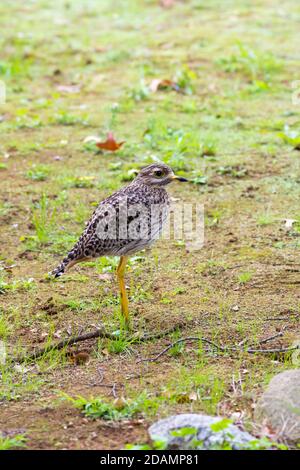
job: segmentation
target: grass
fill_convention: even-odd
[[[34,227],[36,235],[37,241],[42,245],[47,243],[51,238],[51,229],[53,229],[55,217],[56,208],[51,204],[47,196],[43,194],[40,199],[35,205],[32,212],[32,223]]]
[[[121,337],[114,339],[116,340],[110,340],[108,343],[108,352],[112,354],[118,354],[128,352],[130,351],[130,346],[132,343],[125,337],[119,336]]]
[[[0,279],[0,294],[3,294],[9,292],[14,292],[18,290],[22,290],[24,291],[34,289],[36,285],[34,280],[33,278],[25,279],[15,279],[10,282],[6,280],[6,278],[2,276]]]
[[[271,225],[274,221],[274,216],[267,213],[260,215],[257,220],[257,222],[260,226],[264,226]]]
[[[289,325],[280,344],[287,346],[295,340],[299,330],[297,280],[293,267],[299,263],[299,222],[286,231],[283,219],[299,219],[299,106],[292,102],[292,83],[298,78],[298,4],[289,0],[283,5],[266,2],[175,1],[171,9],[162,8],[157,0],[118,2],[47,1],[26,4],[26,15],[16,2],[3,2],[0,8],[1,38],[0,78],[7,86],[7,101],[0,109],[0,130],[5,137],[0,144],[1,189],[0,194],[0,336],[7,346],[7,365],[1,368],[1,401],[10,401],[0,414],[0,429],[28,428],[30,448],[121,448],[127,442],[143,442],[150,421],[173,413],[188,412],[218,414],[227,418],[240,409],[248,427],[253,419],[253,406],[266,383],[264,379],[293,366],[288,357],[250,356],[243,352],[230,357],[213,353],[204,343],[179,344],[154,363],[137,362],[142,358],[153,357],[170,342],[190,334],[202,336],[225,345],[256,342],[275,333],[277,327]],[[188,178],[190,183],[169,185],[171,201],[205,205],[205,242],[202,249],[194,253],[184,240],[160,240],[151,251],[131,257],[126,274],[133,330],[138,340],[132,342],[120,327],[119,296],[114,274],[119,258],[105,257],[84,263],[53,282],[44,275],[56,266],[77,239],[99,201],[132,180],[140,167],[158,161],[169,163],[177,173]],[[83,418],[73,419],[63,405],[53,406],[53,389],[60,389],[72,396],[90,397],[92,384],[96,402],[86,399],[84,403],[103,415],[118,412],[108,386],[116,383],[117,397],[126,396],[123,410],[132,417],[122,418],[122,433],[110,428],[99,434],[96,421],[89,422],[90,430],[82,432]],[[11,356],[101,326],[116,334],[116,339],[82,344],[91,360],[77,365],[69,359],[81,344],[24,364],[26,372],[8,367]],[[102,152],[85,138],[94,134],[104,140],[110,129],[118,141],[126,141],[118,152]],[[187,324],[180,332],[163,339],[139,343],[138,335],[157,332],[186,320]],[[151,92],[149,87],[153,79],[172,80],[178,85]],[[232,387],[233,376],[242,383],[236,394]],[[141,416],[144,422],[130,426],[125,423]],[[60,424],[74,422],[71,429]],[[283,320],[265,320],[282,316]]]
[[[83,117],[73,115],[67,112],[67,111],[61,110],[63,111],[58,112],[53,118],[51,122],[54,124],[66,126],[73,126],[78,125],[87,126],[88,124],[87,116],[81,116]]]
[[[2,313],[0,313],[0,339],[3,339],[9,336],[10,331],[11,327],[10,324]]]
[[[73,398],[67,395],[63,395],[63,398],[70,402],[74,407],[80,409],[84,414],[86,416],[92,419],[102,419],[110,421],[120,421],[126,419],[131,418],[150,410],[157,409],[157,405],[155,400],[152,400],[148,397],[146,392],[144,392],[132,400],[126,400],[122,398],[117,399],[112,403],[102,398],[89,398],[89,399],[82,397]]]
[[[217,62],[227,73],[239,73],[250,79],[253,83],[254,80],[263,80],[267,81],[271,79],[272,75],[279,71],[282,67],[281,61],[274,54],[254,49],[243,43],[238,41],[234,47],[234,52],[228,57],[219,58]],[[261,89],[265,88],[261,85],[265,82],[255,82],[257,86],[260,83]]]
[[[9,450],[26,447],[26,437],[22,434],[17,434],[12,437],[6,437],[0,436],[0,451],[7,450]]]
[[[241,284],[245,284],[249,282],[253,277],[253,274],[250,272],[243,272],[238,275],[238,282]]]
[[[45,380],[43,379],[35,373],[31,373],[26,370],[26,365],[18,370],[12,371],[8,366],[8,362],[4,365],[0,365],[1,382],[0,391],[0,400],[3,402],[14,402],[19,400],[25,397],[29,397],[33,394],[38,394],[41,389],[41,387],[45,384]]]
[[[32,168],[27,171],[26,176],[27,178],[32,180],[35,181],[45,181],[48,177],[51,171],[51,169],[46,165],[33,165]]]

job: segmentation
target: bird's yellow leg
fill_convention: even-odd
[[[119,264],[117,270],[117,276],[119,284],[120,290],[121,306],[121,310],[125,320],[126,325],[128,326],[129,322],[129,316],[128,299],[125,286],[124,276],[126,265],[126,264],[128,257],[126,256],[122,256],[121,255]]]

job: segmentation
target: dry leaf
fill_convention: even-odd
[[[158,90],[169,89],[173,89],[176,91],[180,91],[180,88],[178,84],[177,85],[174,81],[167,79],[153,79],[149,86],[149,90],[154,93],[158,91]]]
[[[125,398],[123,397],[119,397],[121,398],[116,398],[113,403],[115,408],[116,409],[120,411],[120,410],[124,409],[127,404],[127,402]]]
[[[57,90],[63,93],[67,93],[71,94],[75,93],[79,93],[81,88],[79,85],[59,85],[55,88],[57,88]]]
[[[85,143],[96,142],[96,143],[99,142],[100,142],[100,141],[99,137],[95,136],[87,136],[84,140],[83,142]]]
[[[198,400],[198,396],[196,392],[191,392],[189,395],[189,396],[190,401],[196,401]]]
[[[188,393],[184,392],[180,393],[179,393],[173,396],[175,398],[176,402],[180,404],[189,403],[192,401],[194,401],[194,398],[190,398],[190,395],[192,395],[192,393],[189,395]]]
[[[107,281],[111,280],[113,278],[113,274],[109,273],[101,273],[103,274],[99,274],[99,276],[98,276],[100,280]]]
[[[170,399],[174,396],[172,392],[169,390],[164,390],[161,394],[164,398],[169,399]]]
[[[73,360],[74,364],[79,365],[85,364],[89,362],[90,358],[89,354],[86,352],[79,352],[74,354],[72,358],[72,362]]]
[[[97,142],[96,145],[99,148],[105,150],[111,151],[115,151],[119,149],[124,143],[126,141],[122,141],[118,143],[117,143],[114,137],[112,132],[109,132],[107,136],[107,138],[105,142]]]
[[[17,266],[16,264],[12,264],[14,265],[4,266],[3,268],[4,270],[11,273],[13,268]]]

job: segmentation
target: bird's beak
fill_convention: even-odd
[[[188,182],[188,179],[185,178],[180,176],[174,175],[173,175],[171,179],[173,180],[171,181],[176,180],[177,180],[181,182]]]

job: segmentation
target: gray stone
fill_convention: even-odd
[[[213,449],[222,447],[228,443],[234,450],[239,450],[244,448],[251,441],[257,439],[248,433],[242,431],[236,426],[232,424],[228,424],[224,430],[214,431],[211,426],[223,420],[223,418],[197,414],[178,414],[158,421],[151,426],[148,431],[152,441],[164,441],[167,445],[167,449],[177,449],[181,450],[190,449]],[[189,433],[185,435],[187,428],[192,428]],[[175,432],[182,434],[175,436],[171,433]]]
[[[277,434],[280,439],[290,443],[300,443],[300,368],[283,372],[275,376],[270,382],[266,390],[256,405],[255,414],[256,419],[266,424]]]

